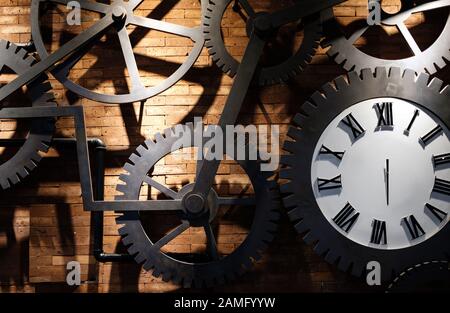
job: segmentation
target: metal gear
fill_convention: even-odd
[[[277,65],[267,67],[259,68],[255,75],[257,82],[261,85],[267,85],[280,83],[294,77],[303,71],[314,55],[321,39],[322,31],[321,21],[319,15],[314,15],[303,21],[304,29],[304,36],[303,41],[296,53],[283,62]],[[203,17],[203,24],[206,46],[213,60],[222,71],[232,77],[236,75],[240,63],[228,52],[223,39],[221,29],[221,22],[227,8],[233,0],[214,0],[209,2],[208,6]],[[253,30],[251,28],[251,18],[249,18],[247,25],[247,36],[249,36]],[[262,12],[255,14],[265,14]]]
[[[429,74],[421,73],[418,77],[413,70],[402,71],[398,68],[376,68],[375,73],[368,69],[363,69],[360,74],[356,72],[350,72],[347,77],[341,76],[334,81],[334,85],[330,84],[323,85],[321,92],[316,92],[301,108],[303,112],[296,115],[287,135],[294,140],[285,141],[284,148],[289,154],[282,156],[280,162],[283,166],[280,172],[280,178],[289,180],[280,187],[284,198],[283,202],[288,211],[289,218],[294,222],[297,232],[304,235],[304,240],[309,244],[314,244],[314,251],[325,258],[328,263],[335,264],[343,271],[349,271],[356,276],[361,276],[365,272],[367,262],[378,261],[381,266],[382,281],[388,281],[412,263],[418,264],[426,259],[446,259],[450,254],[450,223],[446,224],[439,232],[424,242],[408,248],[388,250],[372,248],[357,243],[340,234],[327,220],[318,206],[311,183],[311,162],[316,145],[322,133],[334,118],[343,111],[356,103],[369,99],[381,97],[392,97],[407,100],[421,105],[435,114],[448,126],[450,126],[450,115],[449,106],[450,88],[443,88],[443,82],[437,79],[430,80]]]
[[[389,14],[383,11],[381,25],[396,26],[408,44],[414,56],[401,59],[384,59],[372,56],[362,51],[354,45],[355,41],[360,38],[369,27],[368,26],[355,32],[348,38],[344,35],[341,27],[334,17],[333,9],[329,9],[322,12],[324,20],[328,20],[330,24],[324,28],[329,29],[334,33],[328,36],[321,44],[323,48],[330,47],[326,54],[346,70],[359,72],[364,68],[370,68],[373,72],[376,67],[399,67],[402,69],[412,69],[419,73],[424,71],[430,74],[434,74],[440,69],[446,66],[446,61],[450,60],[450,36],[448,35],[450,31],[450,12],[444,27],[435,42],[424,51],[420,49],[404,23],[406,19],[414,13],[426,11],[437,8],[433,6],[433,2],[437,3],[441,1],[433,1],[422,4],[417,1],[402,1],[402,9],[397,13],[393,14]],[[440,2],[438,8],[450,6],[450,0],[445,3]]]
[[[435,293],[450,292],[450,263],[447,261],[432,261],[421,263],[409,268],[396,277],[388,287],[385,293],[404,293],[431,292]]]
[[[133,255],[138,263],[143,263],[144,270],[152,270],[152,274],[156,277],[162,276],[163,281],[171,280],[186,287],[197,287],[210,286],[223,283],[234,279],[252,266],[253,261],[261,258],[261,253],[273,238],[279,216],[279,203],[276,182],[267,179],[272,174],[260,172],[259,165],[256,161],[237,161],[249,177],[255,191],[255,198],[251,200],[251,205],[256,207],[253,219],[249,233],[242,243],[230,254],[220,258],[216,249],[214,235],[211,230],[210,224],[217,212],[217,207],[223,204],[230,204],[230,201],[244,201],[241,205],[248,205],[249,198],[229,198],[222,203],[222,198],[217,196],[215,191],[211,190],[208,200],[211,211],[202,222],[203,217],[193,217],[185,210],[178,216],[182,224],[156,242],[152,242],[143,226],[139,212],[127,212],[117,218],[117,223],[124,225],[119,230],[123,242],[128,248],[128,252]],[[182,133],[186,131],[193,133],[193,126],[191,122],[184,127],[184,131],[176,135],[175,128],[167,129],[163,134],[156,134],[155,141],[149,140],[138,148],[124,168],[128,173],[119,177],[124,184],[118,185],[117,190],[124,194],[115,198],[118,200],[138,200],[143,181],[161,191],[170,198],[180,199],[190,191],[192,184],[184,187],[178,192],[173,191],[152,180],[148,174],[154,165],[161,159],[177,150],[174,144],[181,138]],[[207,225],[205,231],[208,241],[208,247],[214,249],[209,251],[209,258],[207,262],[186,262],[164,253],[161,248],[192,225],[198,227]]]
[[[35,118],[30,123],[30,130],[25,142],[15,154],[0,166],[0,184],[2,189],[6,189],[18,183],[29,175],[32,170],[37,167],[38,163],[42,158],[38,151],[47,152],[55,129],[55,119],[51,118]],[[4,40],[0,40],[0,72],[5,66],[16,74],[20,75],[28,70],[37,61],[23,49],[12,43]],[[58,105],[54,101],[54,95],[50,92],[51,86],[47,80],[47,76],[43,74],[32,83],[27,86],[26,96],[29,98],[32,106],[42,106],[49,107]]]
[[[80,96],[95,101],[106,103],[129,103],[146,100],[163,92],[178,82],[196,62],[203,48],[204,39],[201,27],[190,28],[132,14],[137,7],[134,1],[127,1],[117,0],[108,5],[99,2],[83,1],[78,2],[82,9],[106,15],[111,12],[118,15],[117,19],[125,19],[116,25],[121,48],[131,81],[130,92],[123,94],[104,94],[90,90],[69,79],[70,71],[92,47],[96,40],[79,49],[51,71],[52,75],[68,89]],[[132,45],[127,30],[127,25],[146,28],[190,38],[194,44],[185,61],[177,70],[159,84],[150,87],[144,86],[141,80]],[[40,11],[44,4],[54,3],[67,5],[71,0],[33,0],[31,6],[31,15],[32,35],[38,54],[42,60],[50,55],[45,46],[40,28]]]

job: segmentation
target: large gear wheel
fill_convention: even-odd
[[[152,270],[152,274],[156,277],[162,276],[163,281],[171,280],[185,287],[198,287],[210,286],[232,280],[252,266],[253,262],[261,257],[261,253],[272,239],[276,228],[276,222],[279,217],[279,203],[276,183],[268,179],[270,173],[260,172],[259,163],[252,161],[237,161],[250,179],[254,192],[254,197],[237,198],[221,197],[212,189],[209,195],[208,200],[210,211],[206,217],[194,217],[184,211],[175,217],[181,224],[158,240],[153,240],[149,234],[151,230],[146,227],[139,212],[127,212],[117,218],[117,223],[123,225],[119,231],[124,244],[128,247],[128,252],[133,255],[138,263],[142,263],[145,270]],[[193,184],[186,185],[180,190],[176,192],[153,180],[149,173],[158,161],[178,150],[174,145],[180,137],[180,133],[176,134],[173,128],[155,136],[155,141],[149,140],[139,147],[124,168],[128,173],[119,177],[123,183],[116,188],[124,194],[115,198],[119,200],[138,200],[144,182],[160,191],[168,197],[174,199],[179,199],[192,190]],[[233,203],[237,205],[250,206],[255,208],[252,222],[247,236],[231,253],[221,256],[217,249],[215,236],[210,225],[219,217],[220,206]],[[208,248],[206,258],[195,259],[191,258],[187,261],[176,254],[165,253],[162,248],[190,227],[203,227],[207,240]],[[188,131],[193,134],[193,124],[187,124],[181,133]],[[239,211],[245,215],[250,211]],[[155,222],[153,214],[150,221]]]
[[[439,293],[450,293],[450,263],[447,261],[431,261],[418,264],[409,268],[396,277],[386,290],[387,293]]]
[[[367,264],[372,261],[380,262],[382,281],[389,281],[411,264],[417,264],[429,259],[444,260],[450,256],[450,223],[444,224],[441,229],[430,238],[415,245],[397,249],[380,249],[351,240],[338,230],[325,216],[323,211],[319,206],[312,183],[312,162],[317,144],[324,131],[337,116],[354,105],[370,99],[388,97],[400,99],[421,105],[435,114],[448,126],[450,122],[449,105],[450,88],[444,88],[442,81],[435,79],[431,80],[428,74],[422,73],[418,76],[411,70],[402,71],[398,68],[377,68],[375,72],[365,68],[361,73],[351,72],[346,76],[339,77],[331,84],[324,85],[321,91],[314,94],[301,108],[302,112],[296,115],[288,132],[288,137],[292,139],[285,142],[284,149],[289,153],[281,157],[282,168],[280,172],[280,178],[288,180],[280,186],[284,198],[283,202],[298,233],[304,235],[304,240],[309,244],[314,244],[314,251],[324,257],[326,261],[337,266],[341,271],[349,271],[356,276],[362,276],[366,271]]]
[[[36,118],[31,121],[29,132],[24,144],[20,148],[12,157],[0,165],[0,184],[2,189],[6,189],[18,183],[28,176],[42,158],[39,152],[47,152],[55,129],[55,118]],[[0,72],[7,69],[18,75],[20,75],[29,70],[36,60],[23,49],[12,43],[4,40],[0,40]],[[32,106],[56,106],[54,99],[54,95],[50,92],[51,86],[47,80],[47,76],[43,74],[32,83],[27,86],[26,95]]]
[[[304,34],[303,40],[300,46],[296,52],[285,60],[278,64],[258,68],[254,77],[260,85],[267,85],[280,83],[298,75],[307,65],[312,60],[320,41],[322,33],[321,21],[319,15],[315,15],[307,18],[297,24],[297,29],[303,28]],[[210,2],[203,19],[203,24],[205,36],[206,46],[213,60],[222,71],[233,77],[236,75],[240,63],[236,58],[231,55],[226,46],[222,34],[221,25],[225,12],[229,6],[234,0],[215,0]],[[252,15],[265,14],[264,12],[253,13],[245,12],[250,16],[247,20],[247,37],[253,31],[249,25],[251,25]],[[272,49],[267,47],[269,52]],[[244,10],[248,6],[243,6]]]
[[[324,19],[330,21],[326,29],[330,29],[331,34],[327,34],[327,39],[322,42],[323,47],[330,47],[326,54],[347,71],[360,71],[364,68],[369,68],[373,70],[377,67],[399,67],[403,69],[414,69],[417,73],[424,72],[434,74],[438,70],[446,66],[446,62],[450,59],[450,36],[448,35],[450,31],[450,11],[449,11],[447,20],[437,39],[427,49],[421,49],[408,28],[406,27],[405,22],[412,14],[422,12],[439,9],[447,9],[450,5],[450,1],[401,1],[401,10],[393,14],[382,12],[382,25],[387,26],[396,26],[412,53],[412,56],[399,59],[385,59],[370,55],[363,51],[355,45],[355,42],[364,35],[371,26],[367,25],[346,37],[341,27],[334,17],[333,10],[329,9],[322,12]]]
[[[139,6],[141,2],[116,0],[108,4],[92,1],[78,1],[81,9],[102,15],[109,14],[115,10],[126,12],[126,18],[123,24],[117,24],[116,30],[129,78],[128,91],[123,93],[117,91],[113,94],[92,90],[71,79],[70,73],[72,69],[92,48],[99,38],[93,38],[91,42],[80,48],[58,66],[52,70],[52,75],[68,89],[81,97],[104,103],[129,103],[146,100],[163,92],[171,87],[183,78],[199,57],[204,45],[204,39],[201,27],[187,27],[158,20],[152,18],[135,15],[134,12]],[[127,25],[131,25],[175,35],[189,39],[194,43],[184,62],[170,75],[160,82],[153,86],[146,86],[142,80],[131,41],[127,29]],[[45,45],[41,30],[40,19],[42,15],[42,10],[46,9],[43,5],[56,4],[67,6],[70,0],[33,0],[31,6],[31,15],[32,35],[36,49],[41,59],[47,58],[50,54]]]

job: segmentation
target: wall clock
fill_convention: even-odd
[[[443,259],[449,255],[450,165],[450,89],[436,79],[430,80],[427,74],[415,75],[414,71],[408,70],[377,68],[374,74],[370,69],[363,70],[360,77],[356,72],[348,73],[348,81],[343,77],[336,79],[334,85],[327,84],[302,106],[304,113],[296,115],[288,134],[294,140],[285,142],[285,149],[290,153],[282,158],[283,168],[280,176],[290,181],[281,187],[286,196],[284,202],[299,233],[305,234],[305,240],[309,243],[315,243],[314,250],[331,263],[337,263],[340,269],[361,275],[370,261],[380,261],[383,279],[389,279],[393,273],[398,273],[408,266],[422,262],[426,259]]]

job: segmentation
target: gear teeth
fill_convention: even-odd
[[[139,251],[138,247],[135,244],[131,244],[128,248],[128,252],[129,254],[134,256],[135,255],[140,252]],[[126,237],[124,237],[129,239],[127,240],[132,240],[131,235],[129,235]],[[126,242],[130,242],[130,241],[123,240],[124,244],[126,244]],[[133,243],[133,241],[131,241],[131,243]]]
[[[168,272],[164,272],[166,273],[162,273],[162,280],[165,282],[169,282],[171,280],[172,276],[172,274]]]
[[[389,71],[389,78],[393,80],[399,80],[401,76],[401,69],[398,67],[391,67]]]
[[[0,42],[0,50],[6,50],[8,46],[8,41],[1,39]]]
[[[17,57],[18,57],[23,60],[24,60],[27,53],[26,50],[19,48],[16,53]]]
[[[313,249],[316,254],[320,256],[322,256],[327,252],[327,248],[321,241],[317,242]]]
[[[326,84],[322,86],[322,90],[324,91],[325,95],[327,98],[331,96],[331,95],[336,93],[337,91],[335,87],[331,84],[330,83],[326,83]]]
[[[146,258],[142,253],[138,253],[135,257],[135,259],[134,257],[136,263],[139,264],[141,264],[145,262]]]
[[[124,174],[120,174],[119,176],[119,180],[125,183],[129,183],[130,179],[130,175]],[[119,184],[118,186],[120,186]]]
[[[3,190],[5,190],[11,187],[10,183],[9,182],[9,181],[2,179],[0,182],[0,184]]]
[[[148,151],[143,145],[139,145],[141,146],[138,146],[136,150],[139,155],[142,156]]]
[[[440,93],[448,97],[450,97],[450,86],[448,85],[446,85],[442,90]]]
[[[346,59],[342,54],[337,53],[337,54],[334,55],[334,61],[338,64],[345,67],[344,61],[345,63]]]
[[[352,275],[357,276],[355,277],[360,277],[364,275],[365,270],[364,269],[361,265],[354,263],[353,264],[351,271]]]
[[[287,208],[291,208],[296,206],[297,204],[297,199],[295,195],[291,194],[291,195],[284,197],[283,202],[285,207]]]
[[[164,130],[164,134],[166,138],[169,138],[176,137],[175,133],[175,129],[173,128],[168,128]]]
[[[129,158],[130,161],[134,164],[136,164],[139,160],[140,158],[141,157],[136,154],[134,152]]]
[[[122,238],[122,241],[125,246],[131,246],[128,249],[129,254],[132,255],[136,254],[138,252],[137,249],[132,246],[133,242],[133,239],[129,233],[128,235]]]
[[[358,73],[358,72],[353,71],[348,73],[347,73],[349,84],[352,85],[360,83],[362,81]],[[387,75],[386,76],[387,78]]]
[[[145,141],[145,145],[150,149],[154,147],[155,146],[155,142],[153,140],[149,139]]]
[[[116,190],[120,192],[124,193],[128,190],[127,185],[118,184],[116,187]]]
[[[337,266],[338,266],[339,269],[344,272],[348,272],[352,264],[352,263],[349,259],[345,257],[341,257]]]
[[[375,70],[375,75],[377,78],[381,78],[386,79],[388,77],[387,70],[385,67],[376,67]]]
[[[118,232],[120,236],[124,236],[128,235],[128,233],[126,229],[126,227],[122,227],[118,229]],[[120,221],[120,217],[118,217],[117,219],[116,217],[116,222],[119,224],[123,224],[121,220]]]
[[[346,89],[349,85],[347,81],[344,76],[338,76],[334,81],[334,82],[336,86],[338,91],[341,91]]]
[[[155,141],[156,143],[163,142],[165,138],[163,136],[161,133],[156,133],[155,136]]]
[[[296,146],[297,148],[296,142],[287,140],[288,141],[285,141],[283,146],[283,150],[293,153],[296,151]]]
[[[328,263],[333,264],[335,264],[338,258],[338,257],[334,252],[330,250],[331,251],[328,251],[325,257],[325,259]]]
[[[444,84],[443,81],[437,78],[433,78],[428,85],[429,88],[436,92],[440,93],[442,89]],[[421,76],[420,74],[419,78],[419,80]]]
[[[310,232],[310,230],[307,225],[303,221],[299,221],[296,225],[295,223],[295,228],[297,232],[297,233],[302,234],[309,232]],[[299,219],[295,217],[299,217],[299,209],[297,209],[289,212],[289,215],[291,219],[292,220]]]
[[[311,98],[314,103],[313,105],[311,102],[307,101],[303,104],[301,108],[305,111],[306,114],[311,115],[314,110],[318,107],[322,105],[326,102],[326,98],[325,98],[324,94],[321,93],[317,91],[311,96]]]
[[[24,168],[22,168],[18,170],[17,175],[23,179],[27,177],[29,174],[29,172]]]
[[[295,162],[296,159],[294,155],[288,154],[286,155],[281,155],[280,159],[280,163],[281,163],[288,166],[294,166]]]
[[[369,68],[365,68],[361,70],[361,76],[363,80],[365,80],[374,79],[374,75],[373,71]]]
[[[308,118],[307,116],[303,114],[298,113],[294,116],[293,121],[296,125],[301,127],[307,119]]]
[[[20,182],[20,180],[17,174],[15,174],[10,177],[8,179],[12,185],[14,185]]]
[[[299,141],[302,135],[302,134],[301,130],[295,127],[290,127],[288,130],[287,136],[288,136],[293,139]]]
[[[294,192],[292,183],[288,182],[290,183],[287,183],[280,185],[280,192],[283,194],[291,193]]]
[[[127,162],[124,166],[123,169],[129,173],[133,172],[134,168],[134,165],[131,164]]]
[[[410,69],[406,69],[403,74],[403,78],[411,81],[415,81],[417,77],[417,76],[415,71]],[[423,74],[428,76],[428,74],[424,74],[426,73]],[[428,77],[427,80],[428,82]],[[426,87],[426,84],[425,85]]]

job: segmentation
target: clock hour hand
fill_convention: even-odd
[[[385,178],[386,196],[386,202],[388,206],[389,204],[389,159],[386,159],[385,172]]]

